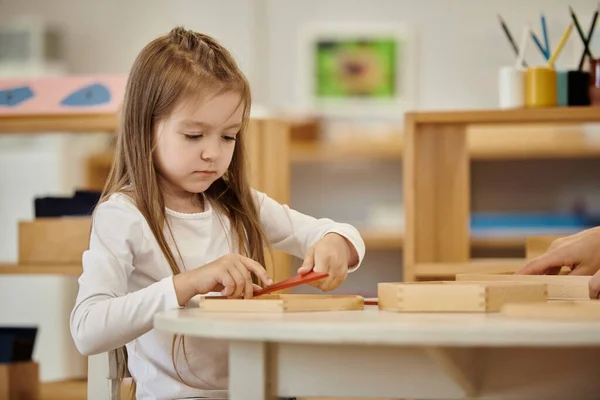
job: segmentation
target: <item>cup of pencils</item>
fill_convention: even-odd
[[[525,103],[528,108],[534,108],[553,107],[557,105],[557,73],[553,68],[546,66],[536,66],[527,68],[525,82]]]

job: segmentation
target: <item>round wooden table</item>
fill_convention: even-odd
[[[375,306],[367,306],[363,311],[287,313],[239,313],[209,312],[198,309],[175,310],[158,314],[154,322],[155,329],[172,333],[227,340],[230,344],[229,360],[231,400],[260,400],[281,397],[315,397],[320,396],[431,399],[481,398],[494,399],[583,399],[600,397],[600,322],[572,322],[517,319],[495,314],[410,314],[380,311]]]

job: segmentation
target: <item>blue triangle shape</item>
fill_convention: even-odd
[[[111,96],[109,89],[105,85],[99,84],[91,84],[80,89],[70,94],[61,101],[61,105],[73,107],[92,106],[103,104],[110,102]]]
[[[22,87],[17,87],[9,89],[5,89],[0,91],[0,106],[15,107],[28,100],[34,97],[34,93],[29,86],[24,86]]]

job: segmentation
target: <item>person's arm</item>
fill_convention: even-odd
[[[71,333],[77,348],[84,356],[108,351],[123,346],[152,329],[154,315],[158,312],[179,307],[172,276],[167,277],[140,290],[128,294],[128,278],[134,270],[134,260],[143,243],[142,216],[128,201],[121,196],[98,205],[94,215],[89,250],[85,251],[82,258],[83,273],[79,279],[79,290],[75,305],[70,318]]]
[[[365,244],[358,230],[349,224],[336,222],[327,218],[315,218],[292,209],[288,206],[279,203],[262,192],[253,191],[258,207],[261,222],[274,249],[279,250],[303,259],[314,245],[328,234],[336,234],[343,238],[349,249],[350,253],[348,269],[350,273],[355,270],[362,264],[365,253]]]

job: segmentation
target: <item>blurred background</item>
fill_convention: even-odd
[[[85,75],[126,76],[134,59],[145,43],[179,25],[211,35],[231,51],[250,80],[253,92],[253,118],[285,118],[297,127],[290,146],[289,203],[293,208],[317,217],[327,217],[356,225],[363,232],[368,252],[362,267],[337,292],[375,296],[377,281],[401,281],[403,216],[402,197],[402,141],[404,112],[416,110],[488,109],[498,107],[498,69],[515,63],[515,55],[497,16],[501,15],[517,42],[526,23],[540,36],[540,12],[546,16],[549,41],[555,47],[570,19],[568,5],[574,7],[586,31],[598,2],[591,0],[502,0],[133,0],[0,0],[0,80]],[[600,170],[600,130],[595,124],[511,128],[503,142],[485,142],[486,127],[472,132],[473,143],[482,146],[472,165],[473,256],[523,257],[525,235],[573,232],[592,224],[600,211],[600,187],[596,172]],[[108,163],[113,133],[101,131],[76,134],[59,131],[0,135],[0,264],[12,265],[18,262],[18,221],[34,219],[34,199],[46,196],[71,196],[75,190],[90,189],[89,166]],[[71,379],[85,376],[85,361],[72,346],[67,321],[78,286],[74,276],[0,274],[0,324],[36,324],[40,329],[34,357],[40,361],[42,381]],[[557,69],[576,69],[583,45],[574,33],[556,63]],[[524,54],[529,65],[544,64],[546,59],[532,43]],[[556,141],[546,144],[530,139],[541,130]],[[591,42],[591,53],[600,54],[598,32]]]

